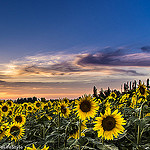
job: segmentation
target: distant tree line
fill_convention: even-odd
[[[124,84],[123,90],[125,91],[122,91],[122,84],[121,87],[121,91],[114,89],[116,90],[111,90],[108,86],[108,89],[104,91],[101,87],[101,89],[98,93],[97,90],[96,86],[93,87],[93,96],[102,100],[109,96],[111,92],[114,92],[117,96],[118,97],[119,97],[123,94],[127,93],[131,94],[132,92],[136,91],[137,85],[142,84],[142,81],[140,80],[139,79],[138,84],[136,80],[135,79],[132,83],[132,81],[124,83],[123,86]],[[149,84],[149,79],[147,79],[146,84],[147,89],[148,91],[150,87]]]
[[[29,103],[29,102],[33,103],[38,100],[42,101],[43,102],[47,100],[44,98],[39,99],[36,97],[30,97],[28,98],[19,98],[16,100],[14,100],[14,103],[21,104],[25,103],[25,102]]]
[[[111,90],[108,86],[108,89],[104,91],[101,87],[101,89],[98,94],[97,89],[95,85],[93,88],[93,96],[97,98],[97,99],[101,99],[102,100],[107,98],[111,93],[112,92],[113,92],[118,96],[116,97],[120,97],[121,96],[121,92],[115,89],[116,90]]]

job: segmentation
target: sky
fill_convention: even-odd
[[[15,99],[23,97],[31,97],[35,96],[39,98],[44,97],[47,99],[64,98],[66,97],[71,99],[80,97],[85,94],[93,94],[93,86],[97,86],[98,92],[102,87],[104,90],[108,88],[120,90],[121,86],[124,82],[138,80],[146,81],[150,74],[150,0],[73,0],[18,0],[1,0],[0,3],[0,95],[0,99]]]

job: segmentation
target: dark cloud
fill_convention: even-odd
[[[0,81],[1,85],[2,85],[7,82],[4,82],[6,81],[1,80]]]
[[[141,50],[144,52],[150,52],[150,46],[144,46],[140,48],[142,49]]]
[[[89,64],[98,65],[96,64],[109,65],[117,64],[115,63],[121,61],[117,58],[115,57],[122,56],[123,54],[121,50],[117,50],[112,52],[111,53],[110,48],[107,48],[103,51],[105,52],[99,52],[95,54],[88,54],[87,56],[83,57],[81,55],[81,58],[78,62],[79,65]]]
[[[25,67],[21,70],[21,74],[28,73],[32,73],[39,74],[40,72],[39,73],[39,68],[35,65],[30,65],[32,66],[27,66]]]
[[[146,59],[142,56],[141,56],[136,53],[132,55],[132,58],[131,55],[121,53],[121,51],[119,50],[117,50],[113,52],[101,52],[94,54],[89,54],[85,56],[81,56],[77,63],[78,65],[85,66],[91,65],[108,66],[150,66],[150,59]]]
[[[85,71],[89,71],[88,69],[84,69],[72,64],[68,62],[61,62],[63,63],[58,63],[53,65],[47,66],[49,67],[44,67],[43,65],[43,67],[35,65],[27,66],[23,68],[20,70],[20,74],[27,74],[25,73],[31,74],[29,73],[39,74],[43,72],[44,73],[49,73],[53,75],[65,75],[66,73],[81,72]]]
[[[122,48],[118,49],[115,49],[111,47],[107,47],[105,48],[101,51],[98,53],[104,53],[102,54],[108,57],[109,55],[109,57],[116,56],[121,56],[125,54],[125,50],[127,49],[124,48],[120,49]]]
[[[109,65],[113,66],[112,65],[117,63],[121,61],[117,58],[115,58],[123,55],[123,52],[119,49],[120,50],[110,51],[113,49],[109,48],[105,48],[103,52],[99,52],[94,54],[88,54],[87,56],[83,57],[81,57],[81,58],[78,62],[79,65],[84,65],[88,64],[99,65],[97,64],[104,65]]]
[[[113,71],[121,73],[124,73],[131,76],[147,76],[149,74],[142,73],[138,73],[138,72],[134,70],[130,70],[116,69],[112,69]]]
[[[75,81],[77,82],[56,82],[58,81],[54,82],[9,82],[1,80],[0,81],[0,87],[7,88],[14,88],[12,89],[19,88],[29,88],[29,90],[32,88],[71,88],[72,86],[77,87],[78,87],[79,84],[82,87],[86,87],[84,86],[88,84],[84,82],[81,83],[79,80],[79,82]]]
[[[52,70],[64,72],[80,72],[84,70],[76,66],[71,64],[72,63],[67,62],[63,62],[61,63],[55,64],[50,67],[49,69]]]

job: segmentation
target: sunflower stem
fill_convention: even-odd
[[[46,128],[44,124],[43,125],[43,137],[45,140],[45,130]]]
[[[138,129],[137,140],[137,144],[139,148],[140,136],[140,125],[138,125]]]
[[[146,124],[146,127],[144,128],[143,129],[141,132],[140,137],[141,140],[142,134],[143,134],[145,129],[149,127],[150,125],[150,124]]]
[[[104,137],[102,137],[102,144],[104,147]]]
[[[104,146],[104,133],[103,131],[102,143],[103,147],[101,148],[104,150],[105,149]]]
[[[82,121],[83,120],[79,119],[79,141],[81,138],[81,125]],[[79,144],[79,150],[81,150],[81,144]]]
[[[19,144],[19,140],[18,142],[18,146],[19,150],[20,150]]]
[[[58,133],[60,129],[60,111],[58,114]],[[60,135],[58,135],[58,148],[60,145]]]
[[[64,143],[64,147],[66,147],[67,143],[67,136],[68,128],[70,124],[71,120],[67,125],[65,131],[65,138]]]
[[[125,119],[126,111],[125,113],[126,105],[125,103],[124,108],[124,112],[123,113]]]
[[[138,126],[138,131],[137,140],[137,144],[139,147],[141,137],[140,136],[141,132],[140,134],[141,128],[140,123]],[[139,119],[141,122],[142,110],[143,106],[145,102],[143,102],[140,109],[139,115]]]
[[[136,105],[134,105],[134,109],[137,109],[137,103],[138,99],[137,92],[136,93]],[[135,122],[135,137],[137,137],[137,124]],[[137,112],[135,112],[135,117],[137,117]]]

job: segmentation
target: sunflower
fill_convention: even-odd
[[[99,108],[97,103],[92,99],[91,95],[87,96],[86,95],[79,100],[81,101],[77,101],[77,105],[75,109],[77,112],[77,114],[81,120],[85,120],[86,118],[90,119],[88,118],[93,117],[95,116],[98,109]]]
[[[27,112],[33,112],[34,107],[30,104],[26,107]]]
[[[7,100],[6,103],[11,107],[15,106],[14,105],[13,101],[11,100]]]
[[[137,97],[136,93],[132,96],[131,100],[130,105],[129,107],[133,108],[133,109],[137,107],[140,107],[141,103],[145,101],[148,101],[144,98],[138,98],[138,95]]]
[[[116,139],[118,135],[120,132],[120,134],[124,132],[125,129],[123,128],[125,127],[121,126],[126,124],[126,122],[120,113],[118,113],[118,110],[116,110],[112,113],[111,114],[111,109],[107,109],[106,111],[105,109],[105,115],[101,114],[101,117],[97,117],[95,123],[94,121],[95,125],[93,129],[93,130],[98,131],[98,137],[100,137],[104,138],[108,140],[113,140],[113,135]]]
[[[24,125],[26,121],[26,119],[25,115],[21,114],[22,113],[17,113],[13,118],[13,122],[18,123],[20,125]]]
[[[8,127],[9,129],[9,122],[5,123],[2,124],[3,129],[7,130]]]
[[[71,124],[70,128],[72,129],[68,129],[69,137],[69,138],[73,137],[71,138],[78,139],[79,137],[79,126],[76,124]],[[88,128],[86,126],[84,121],[83,123],[82,121],[81,126],[81,136],[85,136],[84,132],[82,131]]]
[[[32,148],[30,147],[25,147],[25,149],[23,150],[37,150],[37,149],[34,144],[32,144]]]
[[[44,103],[42,106],[43,109],[46,110],[50,109],[49,104],[50,103]]]
[[[69,106],[67,104],[63,102],[64,103],[60,103],[59,105],[60,113],[61,118],[62,116],[66,118],[69,116],[70,112],[69,108],[66,108]]]
[[[28,105],[28,103],[26,102],[22,104],[22,105],[25,110]]]
[[[22,136],[23,136],[25,128],[24,130],[24,126],[23,128],[20,124],[16,123],[12,123],[7,131],[6,130],[7,134],[6,132],[7,137],[11,136],[11,140],[15,140],[15,142],[19,140],[19,138],[20,140]]]
[[[2,140],[5,135],[5,127],[4,126],[0,126],[0,142]]]
[[[23,110],[23,105],[21,104],[17,104],[16,108],[15,109],[15,113],[21,113]]]
[[[47,114],[46,115],[47,119],[50,120],[52,119],[51,115]]]
[[[53,112],[51,111],[47,112],[46,112],[45,116],[49,119],[47,120],[51,120],[53,115]]]
[[[46,146],[46,144],[41,150],[48,150],[49,149],[49,145],[47,148]]]
[[[146,87],[144,84],[143,82],[143,85],[140,81],[140,84],[138,86],[137,91],[136,89],[137,95],[146,97],[148,94]]]
[[[1,106],[4,102],[5,104],[5,100],[0,100],[0,104]]]
[[[112,107],[112,104],[107,100],[105,104],[106,110],[107,110]]]
[[[34,104],[34,108],[38,110],[42,108],[42,102],[40,101],[35,101]]]
[[[53,102],[49,101],[47,102],[49,107],[50,109],[53,105]]]
[[[7,117],[8,117],[12,118],[14,113],[13,109],[11,108],[8,113]]]
[[[1,111],[0,114],[0,121],[1,123],[3,118],[2,117]]]
[[[3,103],[1,107],[0,106],[0,110],[2,114],[7,116],[7,115],[9,112],[9,105],[7,103]]]
[[[130,94],[126,94],[122,95],[120,99],[120,103],[127,103],[127,102],[129,98]]]
[[[131,102],[129,99],[130,94],[125,94],[121,96],[119,100],[119,105],[118,106],[119,108],[123,108],[125,105],[128,106],[132,103]]]
[[[117,96],[115,92],[111,92],[110,97],[112,97],[114,100]]]
[[[145,117],[150,116],[150,113],[147,113],[145,116]]]
[[[69,104],[69,99],[68,98],[64,98],[61,100],[65,103]]]

